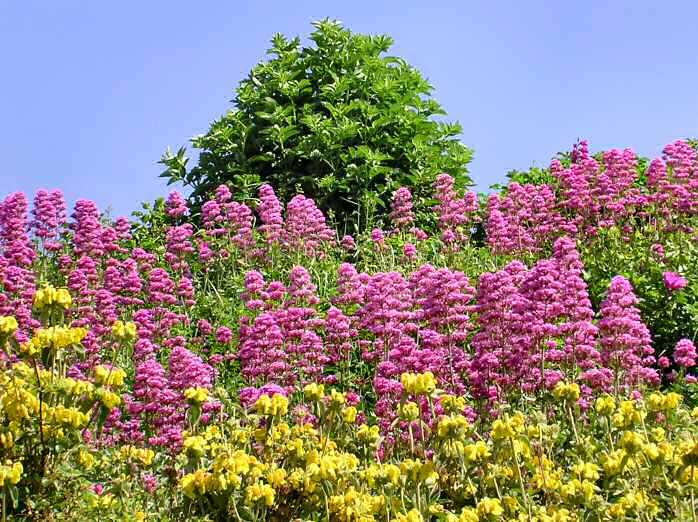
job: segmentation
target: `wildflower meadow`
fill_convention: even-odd
[[[381,226],[348,235],[335,229],[308,193],[281,201],[270,184],[260,185],[255,198],[242,201],[222,183],[193,215],[188,201],[176,190],[129,218],[103,216],[93,201],[82,199],[69,211],[60,190],[8,194],[0,204],[0,487],[3,520],[197,521],[519,521],[696,520],[698,487],[698,389],[694,373],[698,330],[698,156],[694,142],[680,140],[665,146],[662,157],[647,161],[627,149],[590,153],[585,141],[555,158],[546,169],[512,174],[509,184],[486,196],[457,187],[448,173],[436,176],[428,209],[416,211],[409,185],[395,190]]]

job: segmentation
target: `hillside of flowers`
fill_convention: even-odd
[[[69,211],[60,190],[9,194],[0,204],[0,496],[4,520],[195,521],[609,521],[696,520],[698,487],[698,387],[695,373],[698,326],[698,153],[690,141],[667,144],[660,159],[644,160],[628,149],[590,153],[585,141],[551,161],[549,168],[515,177],[496,194],[457,191],[450,175],[440,174],[433,186],[434,206],[425,217],[414,210],[409,186],[395,191],[388,227],[340,238],[308,194],[280,202],[271,185],[261,185],[256,202],[242,203],[223,184],[195,216],[177,191],[129,218],[107,218],[91,200],[79,200]]]

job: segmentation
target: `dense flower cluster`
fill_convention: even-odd
[[[90,200],[78,200],[69,219],[60,191],[37,191],[32,210],[25,194],[12,194],[0,202],[0,485],[4,510],[12,515],[85,520],[231,520],[449,521],[528,520],[681,520],[694,518],[698,454],[695,423],[698,301],[697,241],[698,157],[689,142],[668,144],[662,157],[645,166],[630,150],[614,150],[591,156],[585,142],[552,162],[545,183],[513,182],[482,206],[475,192],[461,193],[448,173],[436,177],[432,225],[422,226],[408,187],[396,190],[390,215],[393,226],[343,237],[340,241],[309,195],[298,195],[283,205],[270,185],[261,185],[257,204],[238,202],[227,186],[217,187],[193,221],[184,198],[174,191],[142,221],[108,220]]]

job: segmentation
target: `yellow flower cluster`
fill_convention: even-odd
[[[22,345],[22,351],[30,356],[38,354],[44,349],[48,349],[56,351],[81,343],[87,333],[84,328],[74,328],[62,326],[52,326],[47,328],[41,328],[35,331],[34,335],[30,341]]]
[[[426,372],[421,374],[405,373],[401,375],[401,383],[405,392],[406,393],[412,395],[430,395],[436,388],[437,381],[432,372]]]
[[[324,389],[324,384],[311,383],[304,386],[304,395],[307,400],[315,402],[315,401],[319,401],[324,398],[325,394]]]
[[[141,465],[146,467],[151,465],[155,456],[154,450],[146,448],[139,448],[129,445],[121,447],[119,451],[120,457],[122,460],[129,461],[133,461],[137,462]]]
[[[121,341],[125,341],[132,340],[136,337],[137,333],[137,328],[135,323],[131,322],[124,322],[118,319],[112,326],[111,330],[112,334],[117,340]]]
[[[287,398],[281,394],[275,393],[271,398],[266,393],[260,396],[254,405],[254,410],[262,415],[277,416],[283,416],[287,414],[288,410],[288,405],[289,403]]]
[[[580,386],[576,383],[567,383],[563,381],[559,381],[556,385],[553,390],[553,396],[557,399],[573,402],[579,399],[580,395]]]
[[[6,484],[10,484],[14,485],[19,482],[23,472],[23,467],[20,462],[16,462],[6,461],[4,465],[0,465],[0,487],[4,487]]]
[[[107,386],[119,387],[123,386],[126,373],[121,369],[113,367],[107,367],[99,364],[95,369],[95,382],[100,385]]]
[[[208,399],[209,395],[208,389],[201,387],[192,387],[194,388],[189,388],[184,391],[184,395],[185,399],[191,403],[196,404],[203,404]]]
[[[411,395],[434,393],[445,413],[408,436],[395,431],[385,453],[376,451],[386,434],[376,425],[345,422],[345,416],[354,419],[356,412],[343,405],[342,394],[313,384],[304,386],[303,398],[325,405],[317,410],[322,415],[317,426],[289,422],[289,400],[279,395],[261,397],[247,417],[225,425],[223,432],[192,434],[184,440],[184,451],[193,467],[180,480],[180,489],[189,499],[210,499],[197,505],[247,506],[261,519],[282,518],[288,505],[309,517],[324,512],[331,520],[368,522],[384,520],[517,521],[574,522],[582,512],[596,520],[636,519],[646,515],[678,520],[691,510],[691,493],[698,485],[698,446],[693,418],[675,394],[648,394],[644,400],[605,395],[598,398],[593,407],[581,413],[577,385],[564,383],[557,385],[547,412],[528,407],[526,411],[502,410],[489,421],[470,422],[463,414],[468,399],[438,394],[427,377],[402,376]],[[416,419],[423,412],[416,402],[404,401],[397,405],[397,418]],[[672,503],[657,500],[663,495],[671,495]]]
[[[11,316],[0,316],[0,334],[7,336],[11,335],[18,329],[18,324],[15,318]]]
[[[34,295],[34,307],[38,310],[40,310],[51,307],[56,307],[62,309],[68,309],[72,304],[72,299],[68,290],[64,288],[59,288],[57,289],[50,285],[47,285],[37,290]]]

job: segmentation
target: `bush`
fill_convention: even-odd
[[[353,33],[335,21],[325,20],[314,24],[316,30],[309,37],[316,46],[303,48],[298,37],[290,40],[279,34],[272,38],[271,61],[259,63],[239,85],[234,102],[235,108],[212,124],[207,134],[191,140],[200,153],[198,165],[188,171],[184,147],[176,155],[167,150],[161,161],[168,169],[161,175],[173,182],[181,181],[193,188],[191,203],[198,209],[220,184],[227,184],[239,200],[248,199],[262,182],[271,183],[286,202],[299,191],[315,200],[320,209],[334,217],[341,230],[365,229],[372,218],[383,219],[373,213],[387,209],[393,192],[402,185],[412,187],[418,208],[422,207],[437,173],[446,172],[453,176],[459,186],[470,184],[466,168],[472,154],[456,137],[462,132],[459,124],[436,122],[433,117],[446,114],[431,96],[432,87],[417,71],[400,58],[385,55],[394,41],[387,35],[372,36]]]

